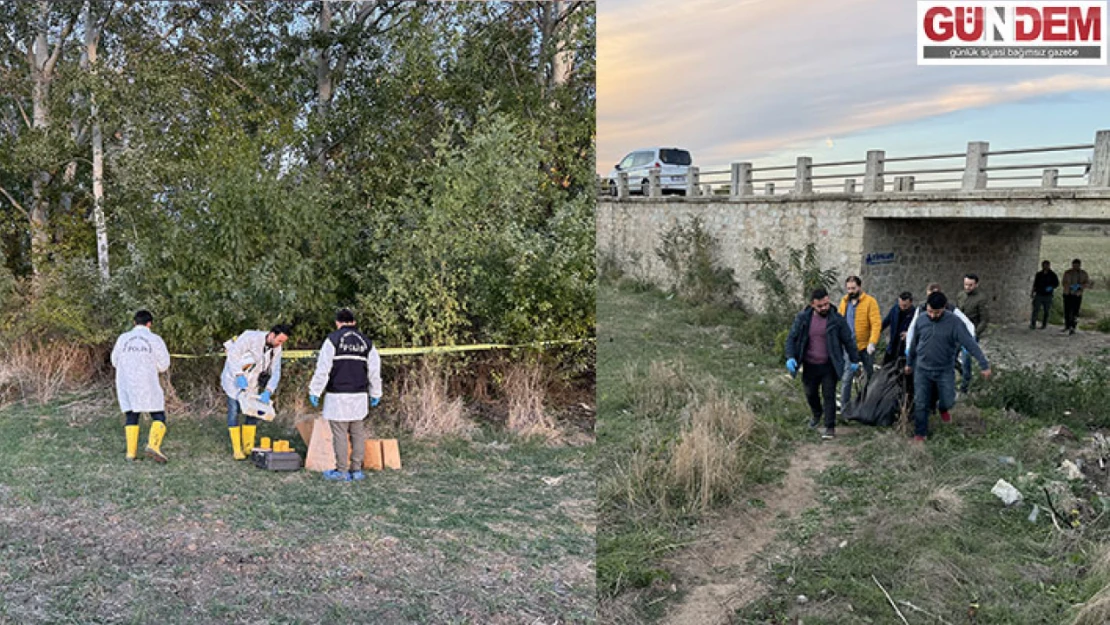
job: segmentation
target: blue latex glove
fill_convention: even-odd
[[[314,407],[318,407],[320,402],[320,400],[319,396],[315,395],[310,395],[309,399],[312,406]]]
[[[237,376],[235,381],[237,388],[246,390],[249,384],[245,375],[241,374]]]
[[[370,399],[370,407],[374,407],[378,406],[380,402],[380,398],[372,397]]]
[[[260,394],[259,399],[261,403],[266,404],[270,404],[271,394],[270,390],[266,390]]]
[[[857,363],[851,363],[850,366],[852,372],[854,373],[859,371],[860,369],[860,363],[856,362]]]
[[[968,357],[969,355],[967,348],[963,347],[961,347],[961,353],[964,357]]]
[[[798,366],[796,360],[791,358],[786,361],[786,367],[790,374],[793,375],[797,374]]]
[[[1072,291],[1077,291],[1079,290],[1081,285],[1077,283],[1070,286]]]
[[[1046,292],[1050,293],[1053,291],[1054,287],[1050,286],[1047,286],[1045,290],[1046,290]]]

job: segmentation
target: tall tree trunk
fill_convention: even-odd
[[[567,7],[557,10],[557,15],[561,15],[566,22],[563,26],[561,37],[556,37],[556,41],[553,60],[551,86],[555,87],[567,84],[574,70],[574,51],[572,43],[576,34],[576,26],[574,22],[569,20],[569,14],[573,9]],[[558,6],[566,3],[556,2]]]
[[[556,31],[561,2],[557,1],[538,2],[539,18],[540,42],[538,51],[537,68],[537,76],[544,98],[549,94],[553,73],[552,63],[556,44]]]
[[[89,97],[90,111],[92,164],[93,214],[96,236],[98,269],[102,283],[106,283],[110,278],[109,255],[107,229],[103,206],[103,136],[98,114],[95,93],[91,93]],[[85,50],[84,59],[87,64],[86,69],[93,75],[97,75],[97,59],[99,39],[104,22],[91,20],[91,2],[86,4],[86,15]]]
[[[34,40],[29,53],[32,77],[32,126],[37,130],[45,131],[49,125],[49,84],[52,77],[52,71],[47,36],[49,21],[50,3],[46,0],[38,0],[39,15],[36,23]],[[34,174],[32,185],[32,202],[30,214],[32,275],[37,278],[46,255],[49,241],[48,225],[49,219],[49,206],[45,194],[45,190],[50,181],[50,174],[44,170]]]
[[[104,156],[102,131],[100,123],[97,117],[97,109],[94,96],[91,105],[91,114],[93,119],[91,132],[92,156],[93,214],[96,232],[98,267],[102,281],[106,282],[110,279],[109,258],[109,248],[106,221],[103,206],[103,170]]]
[[[330,108],[334,92],[334,77],[327,43],[323,43],[316,56],[317,98],[317,109],[316,113],[319,124],[319,131],[314,143],[314,150],[320,172],[323,175],[326,162],[327,135],[326,131]],[[330,1],[323,0],[318,18],[317,29],[321,35],[320,40],[326,42],[331,32],[332,24],[332,10]]]
[[[28,51],[32,83],[32,127],[45,133],[50,125],[49,95],[50,85],[54,78],[57,62],[60,57],[64,41],[68,37],[73,25],[73,20],[69,19],[61,31],[52,52],[48,41],[49,21],[52,3],[48,0],[38,0],[39,15],[35,25],[33,42]],[[32,181],[32,203],[30,214],[32,278],[38,278],[49,247],[49,203],[46,197],[46,188],[52,179],[49,171],[43,170],[34,175]]]

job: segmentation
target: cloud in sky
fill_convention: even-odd
[[[654,145],[678,145],[692,149],[699,164],[720,164],[735,160],[754,160],[792,144],[828,142],[872,129],[925,123],[944,115],[1026,101],[1039,102],[1068,93],[1104,93],[1110,109],[1110,71],[1105,67],[920,67],[916,65],[916,2],[882,0],[823,0],[817,3],[800,0],[619,0],[598,5],[598,172],[603,173],[629,150]],[[1043,112],[1030,111],[1029,125],[1046,121]],[[1102,120],[1090,120],[1091,133]]]

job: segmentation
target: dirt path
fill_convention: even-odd
[[[1073,362],[1079,358],[1106,358],[1110,352],[1110,334],[1082,330],[1073,336],[1061,332],[1061,326],[1050,326],[1044,330],[1029,330],[1027,325],[991,326],[982,343],[987,358],[1005,368]]]
[[[834,463],[842,448],[834,443],[813,444],[799,446],[792,457],[783,485],[751,494],[766,503],[766,507],[737,513],[724,512],[720,518],[706,523],[707,532],[696,544],[673,557],[666,567],[675,572],[680,584],[689,591],[683,602],[673,607],[662,621],[665,625],[716,625],[728,623],[732,612],[762,595],[765,590],[756,571],[750,570],[754,557],[774,540],[785,519],[792,519],[816,503],[816,491],[814,477]]]

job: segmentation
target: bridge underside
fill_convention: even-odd
[[[979,275],[982,292],[988,297],[990,316],[994,321],[1010,323],[1028,321],[1031,306],[1029,294],[1034,274],[1040,269],[1041,222],[1013,222],[929,219],[865,219],[861,275],[865,290],[875,296],[885,309],[892,305],[900,291],[910,291],[918,303],[922,302],[927,284],[937,282],[951,299],[961,291],[964,274],[973,273]],[[1050,258],[1059,274],[1072,259]]]
[[[971,193],[912,193],[882,196],[870,201],[863,200],[866,205],[862,215],[867,219],[978,220],[1028,222],[1110,223],[1110,194],[1104,189],[1081,189],[986,191]]]

